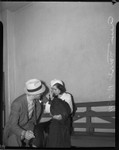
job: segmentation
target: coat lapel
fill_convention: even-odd
[[[24,112],[27,116],[27,120],[28,118],[28,104],[27,99],[27,95],[25,95],[23,103],[24,111]]]

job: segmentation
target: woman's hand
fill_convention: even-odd
[[[59,115],[55,115],[54,114],[53,119],[62,120],[62,115],[60,113]]]
[[[54,91],[50,90],[49,97],[50,100],[53,100],[54,99],[53,92]]]

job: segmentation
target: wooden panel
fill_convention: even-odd
[[[113,124],[108,123],[110,124],[107,123],[93,123],[89,124],[85,123],[75,123],[74,122],[73,127],[78,128],[90,128],[88,127],[98,128],[111,129],[115,128],[115,125]]]
[[[115,105],[115,101],[113,100],[111,101],[106,101],[92,102],[88,102],[80,103],[76,103],[76,106],[79,107],[86,107],[91,106],[89,107],[98,106],[96,107],[103,106],[108,106],[109,104],[114,105]]]
[[[113,117],[115,114],[115,112],[99,112],[91,111],[88,111],[84,112],[77,112],[76,116],[84,117],[89,116],[94,117],[107,116]]]

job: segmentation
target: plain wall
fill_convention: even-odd
[[[109,46],[111,33],[110,29],[110,25],[108,22],[109,17],[112,16],[113,20],[114,28],[119,18],[118,7],[119,5],[113,5],[109,3],[73,2],[32,2],[32,4],[12,13],[8,11],[6,16],[7,30],[6,32],[7,36],[7,44],[6,51],[8,51],[8,56],[5,61],[7,62],[8,68],[5,63],[3,68],[7,68],[6,74],[8,85],[8,93],[9,105],[18,96],[24,92],[24,87],[26,81],[32,78],[37,78],[45,81],[48,86],[50,86],[50,81],[55,78],[61,79],[65,82],[67,90],[72,93],[75,101],[76,102],[105,101],[105,100],[115,100],[114,92],[115,78],[115,70],[112,78],[110,81],[108,74],[110,71],[110,65],[106,59],[109,59],[108,54],[109,50],[113,55],[113,59],[115,62],[115,27],[114,30],[114,43]],[[114,86],[112,91],[108,90],[109,85]],[[113,96],[110,99],[110,92]],[[9,114],[10,107],[8,111]]]
[[[35,3],[29,7],[15,13],[15,21],[14,25],[15,29],[15,53],[15,62],[16,62],[15,66],[16,96],[17,96],[23,92],[24,82],[29,79],[34,77],[41,79],[45,81],[49,84],[50,80],[57,78],[62,79],[65,83],[68,91],[72,93],[76,101],[95,101],[108,100],[107,88],[109,83],[107,75],[109,71],[109,66],[107,62],[107,46],[110,39],[110,30],[109,26],[107,22],[109,15],[113,16],[115,21],[114,7],[108,3],[59,3]],[[113,53],[116,51],[113,45]]]

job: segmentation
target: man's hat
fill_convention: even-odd
[[[31,79],[26,82],[25,93],[28,94],[34,95],[39,94],[44,92],[46,88],[45,87],[41,82],[40,80],[36,79]]]

